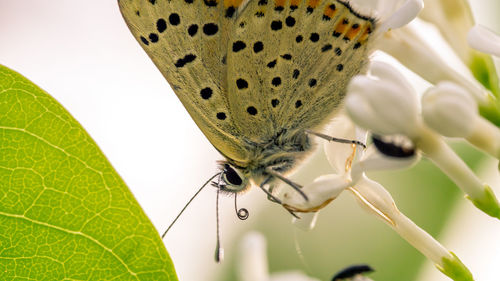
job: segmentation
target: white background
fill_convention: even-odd
[[[164,230],[182,207],[203,182],[216,172],[215,160],[222,159],[195,125],[162,76],[132,36],[121,17],[116,1],[89,0],[83,1],[53,0],[0,0],[0,63],[18,71],[52,95],[82,124],[99,146],[128,185],[149,217],[160,232]],[[215,231],[214,214],[215,196],[213,189],[203,192],[169,234],[166,243],[181,280],[209,280],[217,267],[212,262]],[[223,238],[230,240],[234,226],[240,227],[232,211],[232,200],[226,200],[223,208]],[[479,20],[487,24],[497,21],[498,12],[488,14],[488,4],[496,0],[475,1],[483,17]],[[259,190],[251,192],[241,200],[240,205],[250,205],[257,211],[259,202],[266,201]],[[483,261],[477,268],[473,260],[466,260],[467,253],[458,253],[478,277],[485,272]],[[449,280],[439,273],[428,280]],[[499,279],[480,277],[478,281]],[[445,245],[455,249],[453,241]]]

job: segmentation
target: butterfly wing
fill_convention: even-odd
[[[342,101],[348,80],[360,71],[366,63],[368,55],[368,38],[374,27],[373,19],[356,14],[348,4],[335,0],[256,0],[249,3],[239,17],[232,33],[228,56],[228,95],[230,108],[235,119],[235,123],[241,132],[245,132],[247,138],[257,142],[271,139],[276,133],[285,130],[312,128],[326,121]]]
[[[119,0],[119,5],[121,12],[134,36],[170,84],[176,94],[193,119],[209,140],[225,157],[238,161],[243,161],[247,158],[246,151],[238,141],[239,132],[234,125],[234,121],[228,107],[226,78],[227,72],[225,60],[229,31],[238,15],[238,7],[242,5],[241,0],[227,0],[223,2],[219,0]]]

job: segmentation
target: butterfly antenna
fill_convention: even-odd
[[[355,140],[353,140],[338,138],[333,137],[320,133],[309,130],[305,130],[305,133],[309,134],[322,138],[326,140],[340,143],[353,144],[363,146],[361,147],[366,148],[366,145],[363,143],[359,141]]]
[[[282,175],[275,171],[270,167],[269,166],[266,170],[266,172],[275,177],[279,179],[289,185],[295,190],[307,201],[309,200],[306,194],[301,190],[302,186],[288,179]]]
[[[238,209],[237,204],[237,193],[235,193],[234,205],[236,214],[239,219],[241,220],[245,220],[249,217],[249,213],[247,209],[245,208]]]
[[[219,202],[220,188],[217,189],[216,200],[216,241],[215,260],[218,264],[222,261],[224,252],[223,253],[223,249],[220,244],[220,233],[219,214]],[[218,184],[216,185],[220,186],[220,183],[221,177],[219,177]],[[222,175],[222,173],[219,174]]]
[[[162,234],[161,238],[163,239],[171,228],[182,214],[189,205],[194,199],[203,189],[206,185],[212,181],[215,177],[220,175],[222,173],[218,173],[213,176],[206,182],[205,182],[197,192],[192,197],[186,204],[173,221],[169,226],[166,231]]]

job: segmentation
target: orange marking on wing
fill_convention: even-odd
[[[275,0],[275,7],[284,7],[285,5],[286,0]]]
[[[337,25],[334,30],[334,34],[342,34],[346,31],[348,23],[348,20],[344,18],[343,18],[339,20]]]
[[[301,1],[302,0],[291,0],[290,2],[290,6],[293,6],[298,7]]]
[[[350,39],[348,40],[353,40],[360,31],[361,30],[360,25],[355,23],[351,27],[347,32],[345,36],[346,37]]]
[[[320,1],[321,0],[308,0],[308,7],[315,8],[319,5]]]
[[[336,12],[337,11],[335,6],[333,3],[332,5],[326,6],[324,11],[324,15],[328,17],[328,18],[332,18]]]
[[[231,7],[238,8],[240,6],[243,1],[244,0],[224,0],[224,7],[226,8]]]
[[[361,43],[365,42],[368,38],[371,33],[373,28],[371,23],[367,23],[367,24],[363,26],[364,30],[360,37],[358,41]]]

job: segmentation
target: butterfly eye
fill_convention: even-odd
[[[229,184],[237,186],[241,185],[243,182],[240,176],[231,166],[227,165],[226,164],[225,174],[224,172],[225,179]]]

